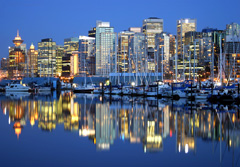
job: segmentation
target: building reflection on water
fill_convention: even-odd
[[[24,126],[35,126],[44,131],[54,131],[58,125],[63,125],[65,131],[77,131],[80,137],[87,137],[95,145],[97,150],[109,150],[111,146],[117,138],[130,143],[141,143],[144,152],[156,152],[165,150],[163,142],[174,136],[176,137],[176,152],[182,152],[187,153],[191,152],[196,153],[197,139],[199,138],[207,142],[214,142],[219,143],[221,151],[224,143],[228,148],[235,147],[239,147],[240,137],[239,133],[240,127],[239,111],[238,106],[225,106],[188,102],[183,100],[177,101],[171,101],[139,99],[131,99],[127,101],[122,100],[116,101],[110,101],[102,97],[92,95],[74,94],[71,92],[64,92],[59,95],[34,95],[28,94],[24,96],[9,95],[5,97],[4,93],[0,96],[1,100],[1,107],[4,115],[9,115],[9,123],[14,129],[17,138],[21,138],[21,133],[24,133]]]

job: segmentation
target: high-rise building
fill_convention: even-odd
[[[149,68],[149,62],[147,61],[146,49],[145,45],[146,43],[146,36],[142,33],[134,33],[129,36],[129,59],[128,57],[129,71],[131,73],[146,73]],[[151,67],[151,68],[155,69],[155,66]]]
[[[74,51],[73,50],[72,55],[70,58],[70,76],[73,77],[79,74],[79,62],[78,58],[79,56],[79,52],[78,51]]]
[[[95,67],[96,69],[95,60],[95,39],[94,37],[80,36],[79,37],[79,74],[95,75]]]
[[[188,45],[193,43],[195,40],[196,39],[201,39],[202,37],[202,32],[190,31],[189,31],[185,33],[185,41],[184,45]]]
[[[155,49],[157,53],[157,57],[158,57],[156,61],[158,61],[158,71],[159,73],[162,69],[161,68],[163,62],[163,69],[164,74],[168,74],[170,71],[170,58],[175,55],[170,53],[170,39],[173,35],[168,33],[162,32],[161,34],[157,34],[156,37],[155,42],[156,40],[156,47]]]
[[[41,42],[38,43],[38,73],[40,77],[45,77],[56,76],[56,42],[55,42],[50,38],[46,38],[48,39],[42,39]]]
[[[117,72],[116,69],[116,33],[114,33],[114,28],[112,27],[110,27],[110,23],[109,22],[105,22],[97,21],[96,26],[96,75],[107,76],[111,73],[113,72]]]
[[[8,70],[9,62],[9,58],[2,58],[1,61],[1,70]]]
[[[10,47],[9,50],[9,76],[10,78],[17,77],[23,77],[24,75],[25,60],[26,48],[24,48],[25,44],[23,46],[23,41],[19,35],[19,33],[17,30],[17,35],[13,41],[13,42],[15,45],[14,47]]]
[[[197,20],[195,19],[191,19],[185,18],[187,19],[183,19],[177,20],[177,47],[178,55],[182,55],[183,53],[183,45],[185,45],[185,33],[189,32],[190,31],[196,31],[197,29]]]
[[[118,72],[122,73],[123,72],[129,72],[129,40],[130,36],[134,34],[134,32],[128,31],[123,31],[118,34],[118,58],[117,62],[118,66]]]
[[[73,76],[77,74],[78,72],[78,64],[77,66],[78,60],[75,59],[78,58],[78,53],[76,53],[79,49],[79,39],[76,37],[72,37],[74,38],[70,38],[64,39],[64,50],[66,55],[64,57],[64,61],[62,61],[63,65],[64,75],[62,76],[66,77]],[[68,65],[69,65],[70,68],[68,70]],[[68,63],[67,64],[63,64],[66,63]],[[70,58],[69,56],[70,54]],[[75,60],[77,61],[74,61]]]
[[[64,49],[67,54],[72,54],[73,51],[78,51],[79,45],[79,39],[77,37],[74,37],[70,38],[64,39]]]
[[[160,33],[163,32],[163,19],[162,19],[155,17],[151,17],[147,19],[144,19],[143,22],[143,32],[146,36],[147,40],[147,47],[150,48],[154,48],[155,46],[155,35]]]
[[[240,78],[240,68],[239,70],[240,64],[240,25],[236,23],[226,24],[226,34],[224,47],[224,51],[226,55],[225,62],[226,74],[227,74],[226,78],[231,79],[229,78],[233,79]]]
[[[148,61],[149,69],[147,70],[154,72],[155,70],[156,63],[154,62],[155,58],[154,54],[155,42],[155,38],[156,34],[161,34],[159,33],[163,32],[163,19],[158,18],[154,17],[150,17],[150,18],[143,20],[143,26],[142,28],[143,32],[146,36],[147,43],[146,41],[147,49]],[[153,67],[155,68],[152,68]]]
[[[37,60],[38,55],[38,51],[34,49],[36,48],[35,47],[32,43],[28,51],[28,56],[26,62],[27,60],[27,76],[36,77],[38,72],[38,58]]]
[[[96,38],[96,27],[92,28],[92,29],[88,31],[88,37],[91,37]]]
[[[240,40],[240,24],[236,23],[230,23],[232,24],[227,24],[226,27],[226,40],[224,41],[229,42],[239,42]]]
[[[62,65],[62,60],[65,54],[64,47],[64,46],[57,45],[56,48],[56,76],[60,76],[58,77],[62,76],[62,67],[63,63]]]
[[[65,53],[62,59],[62,77],[69,78],[70,76],[70,70],[71,70],[70,66],[71,62],[71,58],[72,54],[69,54]]]

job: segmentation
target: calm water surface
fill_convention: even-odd
[[[117,97],[113,97],[111,101],[106,97],[102,97],[93,95],[75,94],[68,92],[63,92],[60,94],[55,93],[49,94],[0,94],[0,101],[1,109],[0,118],[0,166],[97,166],[202,166],[240,166],[240,117],[239,110],[237,105],[226,106],[220,105],[213,105],[206,102],[188,102],[185,100],[174,101],[163,99],[157,100],[153,98],[148,99],[125,97],[122,100]]]

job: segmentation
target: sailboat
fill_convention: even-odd
[[[73,89],[73,92],[76,93],[92,93],[94,89],[94,86],[90,85],[87,85],[86,80],[86,75],[87,75],[85,71],[84,84],[83,86],[78,86]],[[84,68],[85,66],[85,59],[84,61]]]

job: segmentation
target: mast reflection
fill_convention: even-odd
[[[176,152],[193,153],[197,153],[197,139],[201,138],[203,141],[217,143],[220,148],[220,161],[222,158],[223,145],[225,144],[229,149],[239,147],[240,140],[239,131],[240,128],[239,109],[238,105],[224,106],[215,104],[203,103],[189,102],[185,100],[175,101],[160,99],[162,100],[140,98],[136,99],[127,98],[116,101],[93,95],[77,94],[70,92],[63,92],[55,96],[50,94],[48,95],[32,95],[30,94],[22,96],[1,95],[1,107],[4,115],[9,116],[9,122],[18,138],[19,138],[21,133],[24,133],[24,127],[28,125],[33,126],[37,126],[39,130],[50,132],[54,130],[58,127],[63,127],[65,131],[78,132],[79,137],[87,137],[95,145],[97,150],[109,150],[117,139],[133,144],[137,143],[142,144],[143,152],[158,152],[164,150],[164,141],[172,137],[176,137]]]

